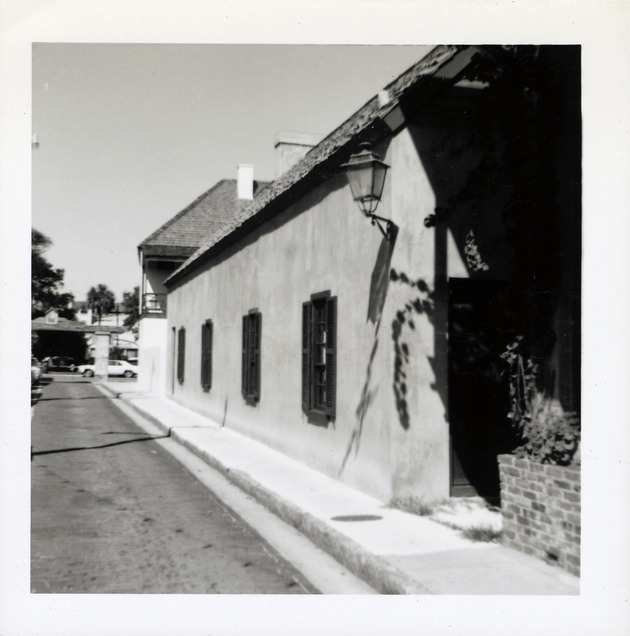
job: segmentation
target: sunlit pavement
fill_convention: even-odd
[[[123,387],[118,381],[98,384],[119,402],[133,409],[286,521],[380,592],[399,594],[579,594],[579,579],[561,569],[497,544],[474,542],[464,537],[460,531],[429,519],[390,508],[385,504],[311,469],[272,449],[191,411],[168,399],[137,391],[134,386]]]

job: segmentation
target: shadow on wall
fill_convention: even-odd
[[[370,295],[368,309],[367,320],[375,325],[379,324],[385,302],[390,276],[389,275],[392,257],[398,233],[398,228],[392,224],[392,241],[382,239],[374,268],[371,277]]]
[[[448,418],[448,400],[447,379],[448,373],[446,333],[448,318],[447,228],[442,211],[438,206],[434,220],[440,222],[434,223],[435,261],[432,275],[434,288],[425,280],[392,268],[391,264],[398,228],[392,242],[382,241],[372,273],[367,320],[375,325],[375,335],[359,403],[356,410],[357,424],[351,435],[339,474],[343,471],[352,452],[358,454],[365,418],[378,390],[371,387],[372,369],[379,345],[378,336],[382,313],[390,283],[406,286],[410,292],[404,305],[395,311],[391,326],[391,334],[394,358],[392,391],[394,395],[399,425],[405,431],[410,429],[412,425],[408,400],[409,389],[407,368],[410,363],[410,338],[418,338],[417,317],[425,315],[434,327],[433,357],[428,359],[433,371],[435,380],[430,387],[439,394]],[[437,202],[445,202],[463,179],[465,173],[458,164],[454,170],[453,162],[447,153],[440,152],[435,143],[443,142],[444,130],[439,130],[437,134],[414,136],[418,154],[434,189]]]
[[[222,420],[221,424],[221,428],[225,427],[227,419],[228,407],[228,398],[226,394],[226,396],[224,406],[224,411]]]
[[[371,322],[375,325],[374,334],[374,340],[368,363],[360,400],[355,413],[357,420],[356,426],[352,433],[339,472],[340,476],[343,472],[353,449],[355,456],[358,453],[363,430],[364,420],[375,397],[378,389],[371,387],[372,367],[379,346],[378,334],[390,279],[389,270],[398,232],[398,228],[394,224],[391,242],[384,238],[381,242],[371,277],[370,293],[367,316],[367,322]]]
[[[393,388],[400,425],[404,430],[408,430],[410,426],[410,419],[407,399],[408,387],[405,367],[408,365],[410,353],[409,346],[403,338],[406,328],[412,331],[416,331],[415,317],[425,314],[433,323],[434,317],[434,305],[432,295],[426,282],[422,278],[412,282],[404,272],[400,273],[391,268],[390,279],[395,282],[399,282],[408,285],[412,290],[417,291],[416,295],[407,302],[401,309],[396,312],[392,325],[392,337],[394,353]]]
[[[545,46],[545,56],[518,56],[497,71],[493,61],[487,88],[446,95],[446,101],[419,109],[417,103],[402,104],[416,151],[435,196],[436,212],[424,221],[433,234],[434,262],[430,278],[421,279],[415,273],[390,269],[394,244],[382,243],[372,275],[367,320],[375,325],[375,336],[356,413],[357,421],[340,470],[341,474],[352,451],[358,453],[364,422],[377,390],[370,386],[378,346],[378,330],[389,283],[406,286],[410,292],[399,308],[394,308],[391,330],[393,353],[393,389],[399,424],[406,432],[416,424],[409,413],[411,339],[419,337],[418,318],[425,315],[433,326],[433,357],[428,359],[435,377],[431,387],[440,397],[452,433],[455,417],[463,427],[470,427],[472,420],[465,407],[459,416],[449,408],[449,377],[453,355],[468,356],[469,351],[449,351],[448,331],[458,326],[449,320],[450,275],[481,283],[481,289],[503,280],[506,289],[498,310],[487,327],[494,341],[518,333],[527,338],[538,361],[551,360],[555,344],[554,317],[562,289],[561,268],[574,266],[562,254],[569,249],[579,269],[579,78],[572,93],[554,77],[554,64],[560,54],[559,71],[572,62],[572,51]],[[576,227],[563,230],[558,185],[561,181],[574,199],[565,204],[565,218],[574,213]],[[569,149],[558,150],[559,134],[572,135],[576,131],[564,122],[564,114],[575,115],[573,125],[578,134]],[[568,393],[567,406],[579,399],[579,381],[573,382],[576,371],[564,369],[574,386]],[[454,246],[453,261],[464,265],[458,274],[448,269],[448,245]],[[579,340],[579,311],[571,327]],[[485,374],[483,366],[474,373],[470,385]],[[577,237],[572,246],[564,236],[570,231]],[[508,413],[495,415],[506,427]],[[497,343],[491,354],[499,354],[503,343]],[[480,335],[472,332],[465,336],[472,342]],[[572,177],[577,185],[565,185]],[[573,292],[579,297],[579,285]],[[476,438],[483,439],[474,428]]]
[[[399,424],[403,430],[409,430],[412,425],[408,401],[409,389],[407,368],[410,363],[410,338],[418,338],[417,318],[425,315],[434,327],[433,357],[428,359],[436,379],[430,387],[440,395],[448,421],[448,344],[446,336],[448,325],[448,280],[447,249],[448,227],[446,210],[454,197],[465,185],[471,160],[465,152],[453,157],[453,130],[444,124],[444,119],[432,120],[430,115],[428,122],[412,134],[418,155],[434,190],[437,206],[433,218],[427,220],[426,227],[434,227],[434,268],[432,274],[433,290],[428,281],[405,272],[390,268],[395,242],[382,241],[372,274],[367,320],[375,325],[375,337],[367,368],[360,400],[356,410],[357,424],[351,436],[340,470],[341,475],[352,451],[358,454],[365,418],[375,397],[376,389],[371,388],[372,368],[379,344],[378,332],[389,284],[394,283],[407,286],[409,295],[404,305],[394,312],[391,331],[394,360],[392,389],[394,394]],[[466,234],[463,227],[471,227],[469,216],[455,230],[455,241],[463,261],[470,265],[466,257]],[[455,142],[459,141],[459,127],[455,132]],[[470,274],[475,275],[470,266]]]

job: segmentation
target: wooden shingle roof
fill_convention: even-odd
[[[146,256],[160,256],[187,257],[194,253],[200,246],[213,239],[225,226],[229,224],[242,208],[249,204],[249,200],[239,200],[237,196],[237,179],[223,179],[205,192],[165,223],[139,244],[138,249]],[[255,183],[255,191],[266,184]]]

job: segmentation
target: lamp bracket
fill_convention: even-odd
[[[391,241],[393,237],[395,225],[392,221],[383,217],[378,216],[372,213],[364,212],[366,217],[370,218],[372,225],[377,225],[379,229],[387,241]],[[382,225],[385,224],[385,227]]]

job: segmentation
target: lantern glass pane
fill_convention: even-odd
[[[370,197],[372,192],[372,181],[373,171],[370,165],[364,166],[358,169],[352,168],[347,171],[347,175],[350,185],[353,197],[355,201],[361,200],[367,197]]]
[[[376,199],[380,200],[382,193],[384,185],[387,170],[387,166],[381,162],[375,164],[374,171],[373,195]]]

